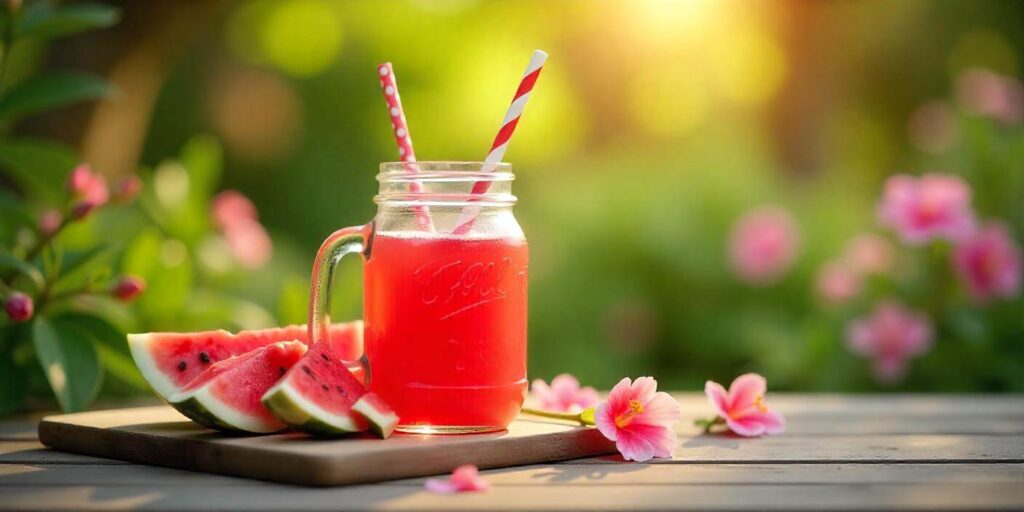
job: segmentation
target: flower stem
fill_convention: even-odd
[[[704,433],[710,433],[712,428],[717,425],[725,424],[725,420],[721,416],[717,416],[713,418],[703,419],[704,418],[695,420],[694,424],[699,427],[703,428]]]
[[[567,413],[559,412],[528,408],[523,407],[521,413],[537,416],[576,422],[583,426],[596,424],[592,421],[588,421],[585,417],[583,412],[575,413]]]

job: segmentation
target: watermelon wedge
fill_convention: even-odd
[[[197,377],[177,393],[169,397],[169,402],[181,413],[200,424],[211,429],[260,433],[274,432],[282,429],[286,426],[276,419],[259,400],[307,351],[307,345],[297,341],[273,343],[238,356],[228,358],[212,364]]]
[[[295,340],[308,343],[307,327],[303,325],[292,325],[284,327],[260,330],[243,331],[233,334],[223,330],[183,333],[155,333],[129,334],[127,338],[132,355],[139,370],[156,392],[165,400],[176,393],[214,363],[276,342]],[[340,357],[349,360],[356,360],[363,353],[363,325],[361,320],[347,323],[334,324],[331,329],[331,339]]]
[[[394,431],[398,423],[399,419],[397,415],[379,396],[372,392],[367,392],[353,404],[352,411],[361,416],[368,422],[369,430],[384,439],[388,438]]]
[[[352,411],[352,406],[367,392],[362,384],[339,359],[336,351],[321,343],[311,348],[291,370],[263,396],[262,401],[275,417],[295,429],[318,435],[335,435],[363,431],[369,427],[364,417]]]

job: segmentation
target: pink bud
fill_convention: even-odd
[[[70,192],[75,195],[83,195],[88,188],[94,177],[91,167],[87,164],[82,163],[75,167],[69,175],[67,179],[67,187]]]
[[[72,218],[76,220],[80,220],[88,216],[97,205],[95,203],[88,201],[83,201],[74,205],[71,212]]]
[[[41,233],[46,236],[52,235],[54,233],[59,229],[63,219],[61,213],[55,209],[48,209],[41,214],[39,224],[39,228]]]
[[[146,288],[146,283],[141,277],[129,275],[121,278],[115,285],[112,290],[112,294],[119,299],[126,302],[134,299],[140,295]]]
[[[8,315],[14,322],[24,322],[29,320],[33,317],[34,305],[32,299],[23,293],[19,292],[15,292],[10,295],[6,301],[5,308]]]
[[[142,181],[138,176],[132,175],[119,181],[115,186],[113,192],[113,198],[115,202],[124,204],[132,201],[138,196],[142,189]]]

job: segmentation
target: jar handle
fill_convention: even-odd
[[[330,346],[331,324],[330,314],[333,280],[337,264],[348,254],[361,254],[364,260],[369,256],[370,242],[373,236],[373,222],[365,225],[341,228],[325,239],[317,253],[312,272],[310,298],[309,303],[308,328],[310,344],[324,343]],[[368,386],[370,379],[370,367],[365,351],[358,361],[342,361],[351,371],[362,373],[364,384]]]

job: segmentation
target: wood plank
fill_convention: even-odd
[[[666,485],[728,484],[733,485],[776,484],[800,485],[853,484],[901,485],[906,484],[991,483],[1024,484],[1024,464],[729,464],[634,464],[600,465],[561,463],[526,466],[482,471],[488,481],[495,485],[545,486]],[[0,466],[0,487],[97,485],[107,487],[147,485],[169,487],[215,486],[225,487],[278,486],[283,493],[296,488],[265,482],[144,465],[26,465],[9,464]],[[377,484],[422,487],[426,478],[416,478]]]
[[[943,435],[811,436],[783,435],[749,439],[727,434],[717,434],[681,438],[674,459],[656,459],[653,463],[760,463],[841,462],[1024,462],[1024,435]],[[610,455],[579,461],[594,464],[615,464],[621,462],[621,456]]]
[[[517,420],[504,432],[466,436],[397,435],[383,442],[368,435],[339,440],[315,439],[297,433],[263,436],[234,437],[218,434],[195,425],[167,406],[105,411],[48,417],[40,425],[40,439],[46,445],[68,451],[144,463],[307,485],[342,485],[444,473],[461,464],[473,463],[482,468],[499,467],[568,459],[613,452],[615,447],[595,429],[578,427],[555,421]]]
[[[889,415],[900,416],[958,415],[962,416],[985,415],[1007,415],[1024,416],[1024,394],[978,395],[936,394],[804,394],[768,392],[767,404],[790,416],[803,415],[825,416],[832,415],[851,417],[866,415],[881,416]],[[674,393],[684,412],[692,412],[696,415],[711,415],[711,409],[703,393]]]
[[[907,416],[899,415],[821,416],[793,414],[787,416],[786,435],[810,436],[815,435],[868,435],[891,434],[924,434],[999,435],[1024,434],[1024,415],[995,415],[989,414],[973,416],[951,415]],[[678,434],[690,436],[700,434],[703,430],[693,424],[696,415],[685,415],[675,428]]]
[[[732,485],[651,485],[647,486],[613,485],[586,488],[576,492],[569,486],[533,486],[499,485],[487,492],[452,496],[432,495],[416,487],[373,485],[326,489],[293,488],[283,493],[281,486],[253,486],[240,493],[237,487],[197,487],[187,490],[155,486],[128,486],[116,487],[70,486],[61,488],[28,486],[3,488],[0,501],[7,510],[75,510],[136,508],[142,510],[234,510],[257,511],[301,508],[305,510],[508,510],[575,510],[586,509],[619,510],[719,509],[742,510],[788,509],[818,510],[825,506],[838,509],[874,510],[929,509],[936,510],[1018,509],[1024,501],[1024,485],[1002,483],[970,483],[935,486],[926,484],[884,485],[770,485],[754,484]]]
[[[0,441],[0,464],[126,464],[125,462],[102,458],[53,450],[46,447],[37,441]]]

